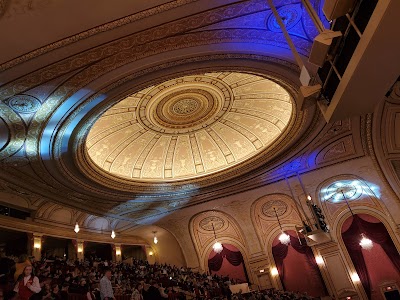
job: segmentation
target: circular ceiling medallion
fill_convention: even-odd
[[[32,96],[28,95],[16,95],[7,101],[9,106],[15,111],[19,113],[26,114],[33,113],[37,111],[41,105],[41,102],[36,98]]]
[[[152,88],[139,103],[138,108],[139,109],[138,122],[146,129],[164,134],[183,134],[197,131],[209,126],[215,122],[227,112],[233,102],[233,97],[230,87],[224,81],[216,79],[210,80],[209,76],[200,75],[186,78],[180,82],[175,82],[175,84],[169,84]]]
[[[178,115],[189,115],[191,114],[198,109],[199,105],[199,102],[195,99],[186,98],[182,99],[181,99],[174,104],[172,108],[173,112]]]
[[[203,230],[208,231],[213,231],[213,225],[215,230],[219,230],[223,228],[225,223],[223,219],[215,216],[210,216],[212,217],[207,217],[200,221],[199,225]]]
[[[95,122],[86,139],[87,153],[94,164],[110,174],[132,180],[158,182],[185,180],[204,176],[237,166],[270,147],[285,131],[291,119],[293,106],[289,93],[276,82],[257,75],[234,72],[215,72],[181,77],[148,87],[122,100],[110,108]]]
[[[270,200],[263,205],[261,209],[263,214],[268,217],[276,217],[277,214],[279,218],[281,216],[282,216],[286,213],[287,209],[287,205],[284,201],[278,200]]]

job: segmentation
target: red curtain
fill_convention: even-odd
[[[283,262],[286,257],[288,253],[288,246],[281,243],[276,244],[278,245],[272,247],[272,251],[276,266],[277,269],[280,277],[283,288],[285,291],[284,277],[285,269],[284,271],[284,266]]]
[[[362,248],[359,244],[362,232],[370,239],[381,246],[397,270],[400,272],[400,256],[386,228],[382,222],[376,223],[372,223],[364,220],[357,215],[354,215],[351,225],[346,231],[342,233],[342,237],[348,252],[354,265],[361,282],[369,299],[371,299],[371,286],[368,272],[362,252]]]
[[[232,251],[222,245],[223,249],[221,252],[216,254],[215,256],[208,260],[208,266],[210,271],[212,271],[216,272],[220,270],[222,265],[223,259],[224,258],[226,258],[229,262],[231,264],[234,266],[239,266],[242,262],[244,265],[244,260],[242,255],[240,251]]]
[[[299,253],[303,254],[306,258],[306,259],[312,270],[315,276],[319,278],[324,288],[324,294],[326,295],[328,294],[321,274],[318,266],[315,260],[315,258],[311,248],[307,245],[305,239],[300,239],[300,241],[298,237],[295,237],[286,232],[290,237],[290,245]],[[288,246],[281,243],[279,243],[272,247],[272,251],[276,266],[284,289],[285,289],[284,280],[285,271],[283,262],[286,257],[288,253]]]

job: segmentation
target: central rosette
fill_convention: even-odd
[[[199,108],[200,104],[196,99],[180,99],[174,103],[172,107],[172,112],[179,115],[189,115],[196,111]]]
[[[205,77],[193,77],[191,81],[182,82],[178,85],[157,87],[151,90],[139,105],[139,120],[144,126],[153,131],[172,134],[185,133],[196,131],[210,125],[221,118],[231,104],[231,95],[228,88],[223,82],[216,80],[211,82],[207,82]]]

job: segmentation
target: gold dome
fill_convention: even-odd
[[[257,75],[234,72],[221,72],[186,76],[167,81],[140,91],[120,101],[105,112],[95,123],[90,131],[86,141],[86,146],[89,156],[96,165],[111,174],[132,180],[156,182],[185,180],[207,175],[233,167],[268,148],[285,130],[292,115],[292,100],[288,92],[276,82]]]

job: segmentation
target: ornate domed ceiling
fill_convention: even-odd
[[[289,93],[276,82],[257,75],[234,72],[219,72],[180,77],[142,90],[122,100],[107,110],[96,122],[90,131],[86,141],[87,153],[93,162],[104,171],[126,179],[156,182],[183,180],[207,175],[233,167],[270,148],[287,127],[291,118],[293,105]]]

